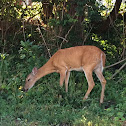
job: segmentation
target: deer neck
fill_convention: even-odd
[[[48,62],[40,68],[38,70],[37,74],[35,75],[37,80],[38,80],[42,77],[47,75],[48,74],[52,73],[56,71],[53,65],[49,62]]]

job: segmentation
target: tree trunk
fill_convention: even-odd
[[[122,0],[116,0],[115,5],[112,11],[109,16],[108,16],[106,20],[101,21],[97,23],[95,23],[96,28],[97,27],[93,32],[98,33],[103,33],[107,31],[111,24],[112,26],[113,22],[117,19],[118,11],[119,13],[120,6],[122,2]]]

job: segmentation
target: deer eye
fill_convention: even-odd
[[[26,80],[29,81],[30,81],[30,79]]]

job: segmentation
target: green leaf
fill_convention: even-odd
[[[120,117],[123,117],[124,113],[123,112],[119,112],[116,114]]]
[[[25,54],[21,54],[20,59],[23,59],[27,56]]]
[[[25,46],[25,42],[21,41],[21,44],[24,48]]]

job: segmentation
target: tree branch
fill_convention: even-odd
[[[69,41],[64,38],[60,36],[55,36],[58,38],[62,39],[62,40],[67,42]]]
[[[51,58],[51,54],[48,47],[43,35],[40,29],[39,24],[38,26],[38,30],[40,34],[46,48],[50,58]]]
[[[113,64],[105,67],[104,69],[106,69],[114,66],[120,63],[121,63],[126,60],[126,58]]]
[[[60,50],[62,46],[62,45],[65,41],[67,38],[67,37],[74,26],[76,24],[73,24],[70,28],[65,36],[65,40],[64,38],[62,42],[60,45]]]
[[[110,79],[111,79],[115,76],[126,66],[126,61],[116,72],[112,75]]]

